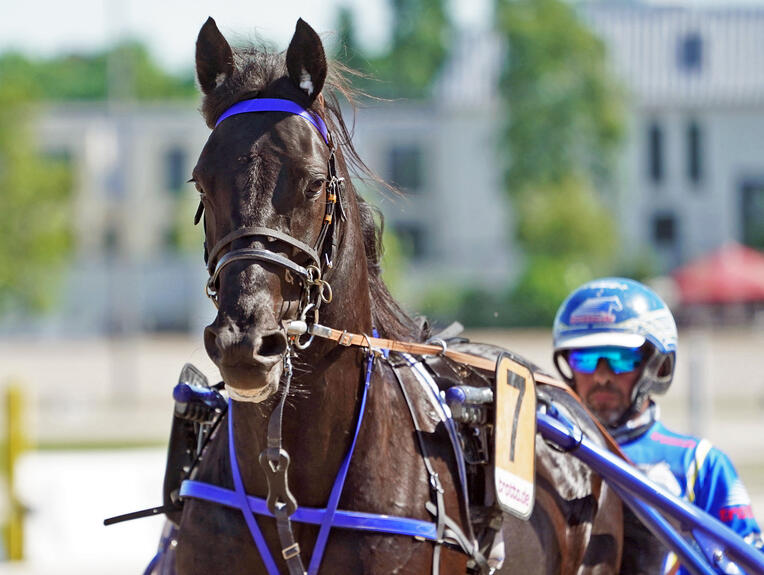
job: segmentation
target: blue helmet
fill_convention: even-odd
[[[648,394],[661,394],[666,392],[672,381],[676,354],[677,332],[675,321],[668,307],[658,295],[643,284],[627,278],[611,277],[594,280],[583,285],[570,294],[557,311],[553,326],[554,362],[563,377],[572,384],[572,377],[561,368],[560,361],[566,358],[566,350],[605,346],[638,348],[648,344],[651,351],[632,393],[632,408]]]

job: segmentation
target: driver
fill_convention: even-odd
[[[607,428],[627,455],[650,479],[720,520],[757,548],[764,548],[759,527],[754,517],[749,496],[728,457],[707,440],[673,432],[660,423],[660,410],[652,397],[665,393],[671,385],[675,366],[677,331],[672,314],[657,294],[639,282],[623,278],[604,278],[587,283],[572,292],[562,304],[555,317],[553,330],[555,366],[592,412]],[[663,561],[663,573],[676,571],[676,557],[669,553]],[[625,572],[647,559],[624,556]],[[688,572],[680,567],[679,574]]]

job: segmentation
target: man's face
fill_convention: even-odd
[[[640,375],[641,362],[636,362],[633,369],[627,371],[615,372],[606,354],[595,361],[593,372],[591,367],[582,371],[577,370],[575,362],[571,360],[570,354],[575,354],[580,350],[570,350],[569,355],[569,361],[578,393],[590,410],[606,425],[614,425],[630,406],[632,390]]]

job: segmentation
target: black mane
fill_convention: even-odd
[[[351,178],[346,177],[346,190],[355,196],[359,209],[361,226],[367,261],[373,323],[381,336],[405,340],[422,340],[428,336],[428,328],[419,324],[405,313],[390,293],[381,277],[381,259],[384,252],[382,237],[384,222],[381,212],[375,207],[367,203],[355,190]],[[284,52],[273,52],[264,47],[247,46],[234,49],[234,73],[210,93],[203,97],[201,111],[207,125],[212,129],[217,119],[224,111],[237,102],[249,98],[255,98],[267,88],[278,82],[288,90],[292,82],[287,82],[287,72]],[[368,179],[384,188],[391,189],[360,158],[352,143],[352,135],[341,114],[340,97],[347,101],[355,113],[358,93],[351,88],[347,78],[353,71],[336,62],[331,62],[327,79],[323,91],[326,114],[322,114],[339,149],[338,159],[340,171]],[[288,97],[306,108],[319,114],[318,105],[311,105],[302,91],[294,87]]]

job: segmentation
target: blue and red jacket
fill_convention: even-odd
[[[644,426],[644,431],[635,436],[633,432],[617,437],[625,454],[653,481],[666,488],[669,492],[690,502],[727,525],[749,543],[760,549],[764,548],[760,529],[754,517],[749,495],[729,458],[707,440],[670,431],[655,419],[651,425]],[[664,564],[665,572],[670,572],[673,568],[677,558],[671,553]],[[680,567],[678,573],[685,574],[689,572]]]

